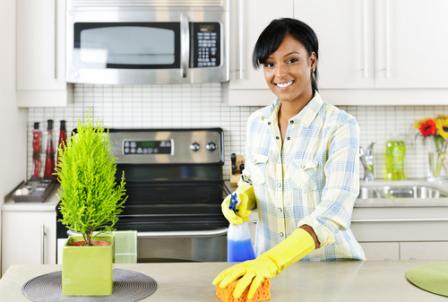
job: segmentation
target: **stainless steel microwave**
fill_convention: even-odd
[[[67,60],[67,81],[73,83],[114,84],[153,84],[223,82],[229,80],[229,0],[112,0],[67,0]]]

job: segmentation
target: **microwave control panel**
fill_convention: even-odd
[[[190,68],[197,68],[216,67],[220,65],[220,35],[221,37],[220,23],[214,22],[196,22],[194,23],[190,23],[190,30],[192,38],[191,51]]]

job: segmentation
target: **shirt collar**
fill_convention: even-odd
[[[301,111],[290,119],[290,123],[299,124],[305,127],[309,127],[317,115],[321,108],[323,104],[323,102],[318,92],[316,90],[313,97]],[[271,109],[269,115],[264,117],[275,126],[278,122],[278,113],[280,106],[280,102],[277,98],[271,106]]]

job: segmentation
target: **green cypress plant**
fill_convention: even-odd
[[[116,162],[114,157],[111,153],[109,133],[100,125],[94,125],[90,117],[85,123],[77,122],[77,134],[71,136],[65,146],[59,146],[57,167],[56,171],[60,186],[59,192],[61,201],[60,206],[62,217],[61,222],[71,231],[81,233],[87,245],[92,245],[92,239],[94,232],[103,232],[112,231],[118,220],[118,216],[122,211],[127,198],[125,188],[125,180],[123,172],[120,183],[116,183]]]

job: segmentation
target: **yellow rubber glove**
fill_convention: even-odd
[[[312,236],[305,230],[298,228],[286,239],[274,247],[253,260],[243,262],[235,265],[223,271],[213,280],[213,284],[217,285],[221,288],[225,288],[231,283],[241,277],[237,284],[233,293],[234,299],[239,298],[248,286],[250,286],[247,298],[252,299],[257,289],[266,278],[273,278],[284,269],[288,266],[300,260],[315,249],[315,243]]]
[[[249,218],[251,211],[255,206],[256,202],[253,186],[247,185],[240,185],[236,191],[238,193],[239,203],[237,207],[238,212],[237,210],[236,214],[233,210],[229,209],[230,199],[230,194],[225,198],[221,205],[222,212],[226,219],[232,224],[241,224],[249,220]]]

